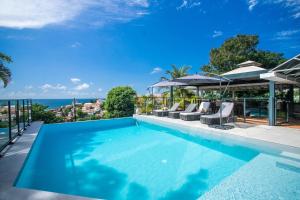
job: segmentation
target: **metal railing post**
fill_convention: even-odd
[[[23,114],[22,116],[23,118],[23,130],[26,130],[26,125],[25,112],[25,101],[23,98],[22,103],[23,107],[22,105]]]
[[[13,142],[12,141],[12,128],[11,125],[12,127],[11,118],[11,102],[12,101],[8,100],[8,116],[9,130],[9,143]]]
[[[17,129],[18,135],[21,135],[20,126],[20,115],[19,111],[20,113],[19,106],[19,100],[16,100],[16,117]]]
[[[32,121],[32,99],[30,99],[30,124]]]
[[[276,97],[272,99],[274,107],[274,124],[276,127],[277,123],[277,101]]]
[[[244,98],[243,101],[243,116],[244,114],[243,118],[244,116],[244,123],[246,123],[246,98]]]
[[[290,122],[289,121],[289,101],[287,101],[286,104],[286,123]]]
[[[29,115],[30,115],[29,110],[29,99],[26,100],[27,104],[27,126],[30,126],[30,122]]]
[[[155,105],[154,96],[152,96],[152,110],[151,108],[152,112],[153,114],[154,107]]]
[[[74,119],[72,120],[76,121],[77,120],[76,117],[76,100],[74,97],[73,102],[73,109]]]
[[[220,124],[219,124],[221,128],[222,126],[222,120],[223,122],[222,117],[222,112],[223,108],[222,103],[222,99],[220,99]]]

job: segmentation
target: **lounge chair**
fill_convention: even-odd
[[[184,110],[186,111],[180,111],[170,112],[168,113],[168,117],[178,119],[180,118],[180,113],[185,113],[185,112],[189,113],[194,111],[196,109],[197,105],[195,104],[189,104],[189,106]]]
[[[230,117],[231,114],[234,106],[234,103],[230,102],[223,102],[222,105],[217,113],[209,115],[202,115],[200,118],[201,123],[210,125],[215,124],[221,123],[220,122],[220,111],[222,108],[222,123],[227,123],[229,121]]]
[[[153,111],[153,115],[160,117],[168,116],[169,111],[170,112],[173,112],[177,110],[179,106],[179,103],[175,103],[169,110],[155,110]]]
[[[207,113],[208,111],[210,106],[210,102],[201,102],[201,103],[198,110],[195,112],[184,112],[180,113],[180,119],[181,119],[185,121],[191,121],[200,120],[200,116]]]

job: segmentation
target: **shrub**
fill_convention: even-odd
[[[50,123],[57,123],[62,122],[65,120],[61,117],[58,117],[54,115],[56,114],[51,111],[47,110],[48,107],[40,104],[33,104],[32,107],[32,120],[35,121],[45,121],[43,122],[47,124]]]
[[[126,117],[131,116],[134,114],[134,101],[136,94],[136,93],[132,88],[127,86],[123,87],[119,86],[121,87],[116,87],[110,90],[107,96],[107,98],[105,102],[105,111],[106,109],[105,118],[107,118]]]

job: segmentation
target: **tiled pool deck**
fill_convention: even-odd
[[[282,151],[282,157],[277,157],[266,154],[261,154],[230,176],[226,178],[219,184],[199,199],[285,199],[289,198],[285,194],[293,193],[300,198],[300,188],[295,188],[296,184],[292,184],[300,181],[300,130],[280,127],[271,127],[262,125],[256,126],[240,123],[234,124],[235,128],[230,130],[217,130],[202,124],[198,121],[191,122],[187,122],[180,120],[150,116],[133,116],[142,120],[152,120],[159,123],[164,123],[171,124],[175,126],[206,131],[224,137],[239,137],[245,140],[258,140],[266,142],[270,144],[275,144],[283,148],[288,147],[288,151]],[[15,180],[18,174],[35,138],[42,124],[41,122],[35,122],[24,132],[23,136],[18,138],[15,144],[11,146],[0,160],[0,200],[15,200],[20,199],[27,200],[38,200],[43,199],[56,200],[69,199],[80,200],[89,199],[81,197],[50,192],[26,189],[20,189],[13,186]],[[290,183],[287,187],[285,179],[289,180]],[[263,165],[260,159],[264,160]],[[239,185],[239,187],[234,187],[234,185]],[[258,172],[257,168],[261,168]],[[269,191],[277,191],[272,193]],[[272,175],[277,174],[277,176]]]

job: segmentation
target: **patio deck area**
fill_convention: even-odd
[[[277,126],[282,127],[284,127],[296,129],[300,129],[300,123],[299,119],[290,118],[289,121],[290,122],[285,122],[285,119],[279,118],[277,121]],[[258,125],[268,125],[269,123],[267,118],[253,118],[248,117],[246,118],[246,122],[247,124]],[[237,120],[239,122],[244,122],[244,119],[242,117],[238,117]]]
[[[158,123],[163,123],[170,124],[174,126],[183,127],[190,129],[193,129],[198,131],[201,130],[208,133],[213,133],[223,137],[238,137],[243,140],[256,140],[265,142],[266,144],[275,145],[283,145],[287,147],[296,148],[300,148],[300,129],[296,129],[292,128],[277,126],[271,126],[260,124],[254,124],[239,122],[233,123],[229,123],[235,127],[229,130],[221,130],[209,127],[208,125],[203,124],[198,121],[184,121],[180,119],[173,119],[165,117],[158,117],[151,115],[134,115],[135,118],[143,120],[150,120],[154,121]]]

